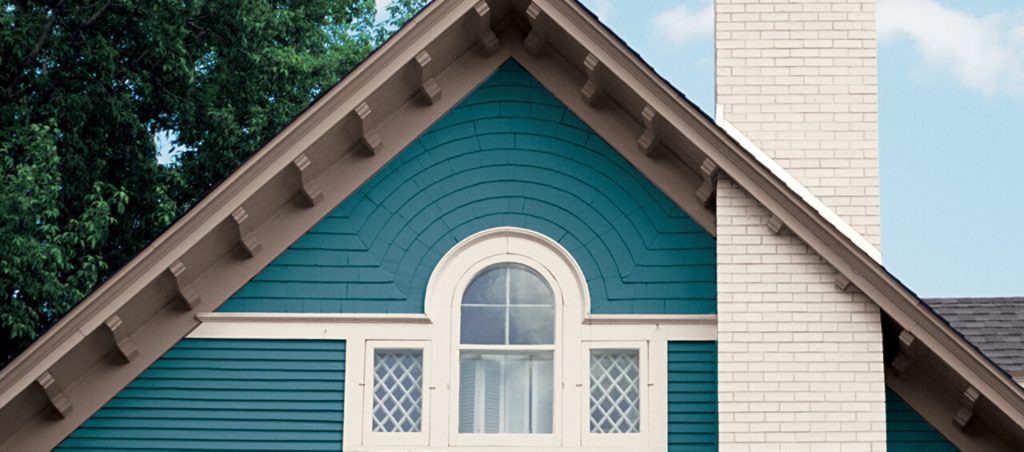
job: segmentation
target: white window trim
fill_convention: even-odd
[[[433,394],[431,376],[431,352],[428,341],[415,340],[411,341],[385,341],[371,340],[365,342],[364,382],[366,382],[363,392],[363,405],[366,409],[367,415],[363,427],[364,444],[371,445],[427,446],[429,442],[430,422],[430,399]],[[377,350],[417,350],[421,351],[422,379],[422,399],[420,427],[420,432],[387,433],[383,432],[374,432],[372,416],[373,406],[373,396],[375,380],[375,359]]]
[[[439,298],[429,298],[432,292],[428,289],[428,299],[440,302],[446,298],[452,302],[448,316],[452,318],[449,364],[450,385],[449,436],[451,446],[504,446],[511,445],[534,446],[557,446],[563,427],[559,421],[562,417],[561,398],[564,392],[561,384],[563,371],[561,363],[564,348],[567,341],[560,323],[564,323],[565,311],[563,304],[565,298],[556,278],[544,264],[524,255],[512,252],[506,245],[514,245],[504,240],[488,241],[486,246],[494,246],[492,253],[463,269],[457,264],[450,268],[451,273],[437,275],[440,293],[432,294]],[[459,419],[460,371],[460,356],[461,350],[553,350],[553,387],[552,434],[518,434],[462,433],[458,432]],[[467,286],[476,276],[489,267],[503,263],[514,263],[526,266],[536,271],[554,291],[555,313],[555,340],[553,345],[533,346],[511,346],[467,345],[461,344],[461,300]]]
[[[621,449],[627,449],[634,445],[651,443],[653,434],[652,429],[652,419],[656,414],[651,408],[652,369],[650,365],[648,341],[583,341],[580,350],[584,367],[581,372],[586,378],[581,387],[584,395],[580,409],[584,416],[585,423],[582,430],[582,445],[587,448],[602,447],[613,447]],[[614,434],[594,433],[590,432],[590,400],[591,354],[595,350],[622,350],[638,352],[640,376],[639,381],[640,409],[640,420],[639,433],[620,433]]]
[[[647,343],[646,366],[647,403],[641,402],[642,418],[641,437],[628,445],[631,450],[664,450],[667,444],[667,341],[715,341],[717,337],[716,315],[589,315],[589,292],[582,271],[570,254],[553,239],[522,228],[502,227],[479,232],[457,244],[438,263],[428,283],[424,314],[305,314],[275,313],[205,313],[196,315],[201,324],[186,337],[194,338],[346,340],[346,376],[343,441],[345,450],[392,450],[411,447],[383,437],[370,438],[372,400],[366,397],[372,386],[372,352],[367,345],[409,340],[424,344],[424,430],[428,443],[412,445],[416,450],[479,449],[472,438],[452,440],[453,432],[457,432],[457,372],[457,363],[452,363],[457,344],[452,322],[458,320],[452,312],[459,282],[468,282],[469,267],[496,256],[513,256],[541,267],[557,286],[563,301],[556,303],[561,337],[556,352],[582,349],[597,343]],[[496,440],[506,436],[510,443],[501,450],[622,450],[622,445],[611,445],[614,434],[594,435],[600,440],[585,447],[584,436],[589,433],[589,348],[586,353],[562,353],[559,375],[553,380],[556,390],[561,391],[561,403],[555,399],[553,432],[551,445],[527,445],[521,437],[538,435],[492,435]]]

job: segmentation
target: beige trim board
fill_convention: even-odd
[[[941,320],[870,255],[711,120],[664,82],[621,42],[575,2],[537,0],[527,16],[528,0],[494,0],[487,2],[437,0],[291,124],[216,189],[0,373],[0,419],[0,450],[51,449],[182,337],[200,325],[196,315],[213,311],[227,298],[509,58],[515,59],[709,232],[714,233],[714,216],[697,194],[709,175],[701,173],[702,164],[712,162],[772,212],[792,232],[846,277],[937,357],[937,366],[974,385],[985,401],[976,416],[1004,438],[1024,431],[1024,390]],[[420,96],[421,82],[412,63],[423,50],[430,54],[441,96],[427,103]],[[116,314],[121,321],[118,335],[133,340],[138,355],[125,363],[105,322]],[[489,22],[502,43],[492,54],[483,50],[480,24]],[[62,417],[50,407],[56,393],[71,404]],[[589,98],[580,92],[588,82],[598,83],[598,98]],[[35,381],[45,373],[54,378],[45,391]],[[389,131],[380,143],[366,139],[375,130]],[[310,182],[319,187],[324,199],[310,196]],[[526,33],[534,31],[530,52],[523,44]],[[231,216],[241,206],[247,215]],[[255,237],[263,250],[251,246]]]

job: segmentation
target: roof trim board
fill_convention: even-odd
[[[1024,390],[947,325],[877,262],[875,258],[736,140],[659,77],[584,8],[574,2],[510,0],[472,3],[440,0],[430,5],[345,79],[327,93],[117,274],[93,293],[0,374],[0,413],[10,420],[15,412],[25,423],[0,427],[1,448],[52,447],[198,323],[196,314],[212,311],[298,236],[340,202],[509,57],[513,57],[706,229],[714,231],[714,218],[695,194],[705,180],[699,168],[709,159],[774,214],[799,237],[940,358],[945,367],[973,385],[997,412],[1018,430],[1024,431]],[[45,391],[32,389],[35,380],[46,371],[71,402],[71,409],[64,419],[50,420]],[[138,351],[133,361],[113,363],[108,357],[119,352],[101,325],[116,313],[122,320],[122,336],[133,338]],[[436,82],[444,95],[429,105],[418,98],[424,82],[410,63],[424,50],[429,52]],[[264,251],[248,258],[238,249],[239,231],[229,218],[242,205]],[[166,269],[179,260],[185,266],[177,281],[203,295],[191,312],[168,303],[179,295]],[[361,152],[366,130],[389,130],[376,154]],[[297,202],[311,181],[323,192],[323,203]],[[491,53],[484,22],[502,36],[500,48]],[[532,54],[522,45],[532,24],[539,24]],[[597,101],[580,91],[588,82],[599,83]],[[352,112],[364,102],[371,110],[365,121],[356,119]],[[646,132],[656,134],[650,156],[640,141]],[[301,155],[311,162],[302,166],[310,175],[289,170]]]

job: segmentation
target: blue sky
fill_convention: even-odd
[[[883,257],[886,267],[922,297],[1024,295],[1024,0],[878,0],[881,184]],[[714,112],[713,19],[710,0],[644,0],[642,9],[635,0],[582,0],[664,77],[710,114]]]

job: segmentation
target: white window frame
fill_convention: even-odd
[[[663,451],[667,444],[667,342],[672,341],[716,341],[718,318],[714,315],[647,315],[589,314],[589,292],[584,275],[572,256],[556,241],[536,232],[514,227],[500,227],[478,232],[455,245],[438,263],[428,283],[423,314],[350,314],[198,313],[199,326],[189,333],[189,338],[346,340],[346,366],[343,444],[345,450],[482,449],[488,442],[505,451],[559,449],[596,450],[623,450],[623,444],[613,436],[633,434],[589,434],[589,347],[611,348],[610,344],[646,344],[647,365],[642,365],[641,377],[647,387],[647,400],[641,400],[642,422],[640,435],[626,445],[633,451]],[[474,274],[491,262],[507,262],[515,258],[541,273],[561,298],[556,300],[556,370],[553,384],[560,397],[553,397],[553,432],[548,440],[524,438],[535,434],[470,434],[462,438],[458,433],[458,392],[457,353],[461,292]],[[372,433],[373,348],[424,348],[424,377],[423,438],[419,444],[404,444],[403,433]],[[472,436],[491,436],[479,440]]]
[[[587,378],[581,388],[586,397],[582,398],[581,411],[585,416],[585,423],[582,430],[582,445],[587,448],[604,447],[613,447],[623,449],[628,449],[635,445],[647,444],[651,442],[652,418],[654,414],[651,410],[651,374],[648,341],[599,341],[583,341],[580,348],[580,356],[584,358],[582,373]],[[640,417],[639,431],[635,433],[594,433],[590,431],[591,355],[594,350],[615,350],[634,351],[638,353],[640,405],[639,413]]]
[[[561,430],[561,426],[558,421],[561,417],[562,375],[561,359],[563,354],[562,333],[563,328],[559,325],[564,315],[562,307],[562,294],[553,275],[539,262],[524,255],[505,253],[491,255],[476,262],[467,269],[456,284],[452,302],[451,314],[453,327],[451,331],[452,345],[450,380],[452,389],[450,393],[450,444],[457,446],[499,446],[512,445],[535,446],[556,446]],[[521,434],[501,433],[459,433],[460,359],[462,351],[476,351],[552,351],[553,355],[552,433],[525,433]],[[553,345],[481,345],[461,343],[461,313],[462,295],[468,286],[480,273],[494,266],[507,263],[521,264],[537,272],[553,290],[555,307],[555,339]],[[494,250],[501,250],[500,246]]]
[[[405,341],[370,340],[365,342],[365,349],[364,380],[366,384],[363,394],[365,411],[367,415],[363,426],[363,435],[364,443],[368,445],[426,446],[429,442],[430,422],[430,397],[433,391],[428,389],[432,386],[430,367],[431,363],[429,346],[429,342],[417,340]],[[421,361],[422,373],[421,378],[422,390],[420,432],[373,432],[373,397],[375,382],[375,359],[377,350],[418,350],[421,354]]]

